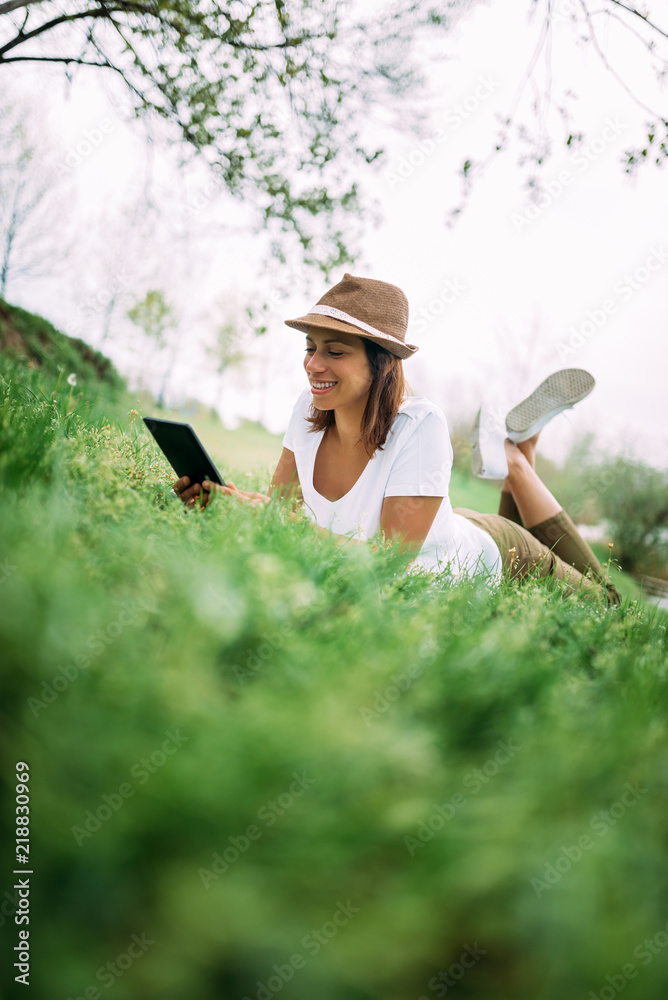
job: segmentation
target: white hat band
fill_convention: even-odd
[[[325,305],[316,305],[308,311],[312,314],[319,314],[345,322],[357,327],[367,333],[398,344],[405,346],[404,342],[397,338],[387,334],[337,308]]]

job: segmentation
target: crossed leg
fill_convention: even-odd
[[[455,512],[466,517],[493,537],[499,547],[504,567],[514,579],[522,579],[531,574],[543,577],[552,576],[566,581],[571,590],[599,600],[604,592],[610,604],[620,604],[622,599],[614,585],[607,580],[605,572],[588,544],[582,537],[571,519],[535,472],[536,436],[518,445],[506,440],[505,445],[509,473],[503,485],[498,515],[482,514],[463,508],[455,508]]]
[[[503,485],[499,513],[528,529],[559,513],[562,508],[535,471],[535,456],[538,434],[530,439],[517,445],[506,439],[505,448],[508,470],[508,475]]]
[[[535,455],[538,434],[530,439],[517,445],[505,440],[508,475],[502,487],[499,511],[501,516],[522,526],[549,551],[544,553],[541,575],[552,574],[586,590],[590,586],[584,578],[587,573],[601,586],[605,587],[610,603],[621,604],[621,595],[609,581],[593,551],[577,530],[571,519],[539,477],[535,470]]]

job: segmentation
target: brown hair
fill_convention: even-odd
[[[402,360],[367,338],[361,338],[365,348],[372,378],[372,383],[362,420],[361,439],[368,454],[372,457],[376,450],[383,448],[394,419],[405,396],[411,395],[411,389],[405,379]],[[335,415],[333,410],[320,410],[312,405],[307,419],[311,432],[322,431],[335,424]]]

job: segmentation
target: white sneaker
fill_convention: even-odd
[[[472,466],[474,475],[486,479],[502,480],[507,476],[508,470],[504,445],[507,434],[500,412],[484,403],[476,416],[471,437],[472,451]]]
[[[511,410],[505,419],[506,436],[516,444],[529,439],[545,426],[553,417],[586,397],[595,387],[595,379],[587,372],[580,369],[564,369],[551,374],[530,395]]]

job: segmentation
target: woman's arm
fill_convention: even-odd
[[[385,497],[381,511],[380,528],[385,538],[390,540],[399,539],[400,550],[410,557],[417,556],[427,536],[440,507],[443,498],[439,497]],[[368,544],[367,540],[355,539],[348,536],[334,534],[338,546]],[[314,524],[314,528],[322,535],[331,535],[329,530]],[[373,551],[378,551],[377,544]]]
[[[271,495],[276,491],[280,497],[288,496],[303,501],[303,497],[299,480],[294,452],[284,447],[280,457],[269,488]]]
[[[418,554],[432,526],[442,502],[443,497],[419,496],[391,496],[384,499],[381,512],[380,527],[386,538],[399,540],[401,551],[414,556]]]

